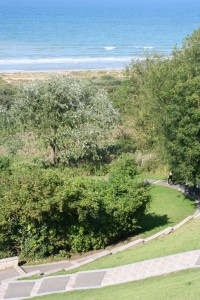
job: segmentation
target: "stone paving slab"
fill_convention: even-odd
[[[3,299],[16,298],[29,297],[33,288],[35,283],[33,282],[19,282],[21,283],[15,282],[17,283],[9,283],[8,288]]]
[[[73,264],[68,261],[64,261],[66,262],[60,262],[47,264],[31,266],[23,266],[22,269],[27,273],[32,272],[38,270],[42,273],[44,273],[44,274],[48,272],[54,271],[60,269],[64,269],[72,266]]]
[[[19,272],[14,268],[8,268],[10,269],[0,270],[0,282],[5,280],[19,276]]]
[[[41,285],[38,291],[38,294],[49,293],[62,291],[66,290],[67,285],[69,281],[70,277],[56,277],[58,278],[53,277],[55,278],[51,278],[45,279],[43,280]]]
[[[97,272],[91,272],[87,273],[77,274],[74,285],[73,287],[76,288],[95,287],[101,286],[101,283],[106,273],[106,271],[99,271]]]
[[[196,263],[196,266],[199,266],[200,268],[200,256]]]

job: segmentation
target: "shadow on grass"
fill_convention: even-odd
[[[187,200],[193,202],[194,209],[195,208],[197,207],[195,200],[199,200],[200,198],[200,196],[193,194],[184,194],[184,200]]]
[[[157,227],[163,226],[170,223],[170,221],[167,215],[157,215],[153,213],[154,214],[147,214],[142,218],[141,223],[140,222],[141,228],[137,233],[139,234],[150,231]]]

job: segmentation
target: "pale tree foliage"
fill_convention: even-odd
[[[17,100],[11,110],[12,117],[16,124],[25,130],[34,131],[45,143],[51,147],[51,156],[52,162],[61,161],[67,161],[70,157],[77,159],[84,157],[88,153],[94,153],[97,145],[110,131],[113,127],[118,117],[118,112],[112,106],[108,99],[106,92],[98,89],[85,82],[73,79],[63,76],[50,76],[47,80],[41,81],[36,81],[22,86],[18,93]]]

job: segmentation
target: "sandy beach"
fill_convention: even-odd
[[[78,78],[89,78],[93,79],[98,78],[104,76],[111,76],[119,78],[123,78],[123,70],[85,70],[83,71],[64,71],[38,72],[16,72],[10,73],[5,72],[0,74],[0,78],[1,76],[5,81],[9,83],[22,82],[27,82],[35,80],[42,80],[46,78],[52,74],[56,74],[60,75],[73,77]]]

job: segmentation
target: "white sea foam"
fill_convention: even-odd
[[[149,46],[145,46],[141,48],[145,49],[153,49],[155,47]]]
[[[154,49],[154,47],[152,46],[132,46],[132,48],[137,49]]]
[[[13,64],[11,65],[24,64],[61,64],[72,63],[76,64],[79,63],[105,62],[129,62],[132,58],[133,57],[126,56],[124,57],[108,57],[84,58],[52,58],[32,59],[12,59],[0,60],[0,65],[8,65]]]
[[[109,51],[116,49],[116,47],[112,46],[107,46],[103,48],[106,50]]]

